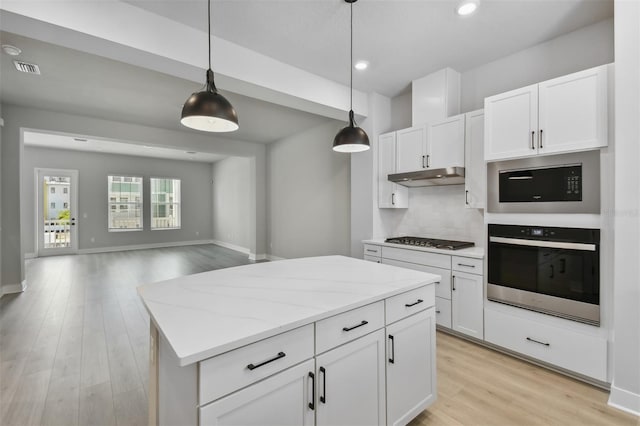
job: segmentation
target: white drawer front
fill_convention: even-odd
[[[364,255],[367,256],[375,256],[380,257],[381,255],[381,246],[379,246],[368,244],[364,244]]]
[[[408,249],[400,249],[386,246],[382,248],[382,256],[383,258],[407,262],[447,269],[451,269],[451,256],[440,254]]]
[[[368,305],[316,322],[316,354],[324,352],[334,347],[341,345],[378,329],[384,327],[384,301],[381,301]]]
[[[485,340],[492,343],[574,372],[603,381],[607,380],[607,342],[605,338],[583,334],[573,331],[547,325],[489,309],[485,309]]]
[[[364,260],[377,263],[381,263],[381,258],[379,257],[374,256],[370,256],[365,254],[364,256]]]
[[[207,403],[305,360],[312,358],[314,354],[314,335],[313,324],[304,326],[240,348],[200,362],[199,377],[199,400],[200,406]]]
[[[435,285],[431,284],[397,295],[385,300],[386,325],[390,324],[408,316],[434,306],[435,302]]]
[[[435,285],[435,290],[436,296],[451,299],[451,273],[450,269],[446,269],[422,265],[383,258],[382,263],[414,270],[440,275],[441,279]]]
[[[444,327],[451,328],[452,324],[451,309],[451,301],[447,299],[436,297],[435,301],[436,311],[436,324]]]
[[[452,270],[457,271],[466,272],[479,275],[483,275],[483,259],[470,258],[457,256],[452,256]]]

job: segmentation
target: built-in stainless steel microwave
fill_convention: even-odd
[[[488,163],[487,170],[487,185],[488,211],[496,213],[585,213],[600,214],[600,156],[597,150],[577,153],[534,157],[522,159]]]

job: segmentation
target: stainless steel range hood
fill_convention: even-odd
[[[430,169],[411,172],[392,174],[388,175],[388,180],[397,184],[409,187],[418,187],[444,185],[450,185],[463,184],[464,182],[465,171],[464,167],[447,167],[449,168]]]

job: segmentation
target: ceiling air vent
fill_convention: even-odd
[[[21,61],[13,61],[16,68],[19,71],[31,74],[41,75],[40,70],[38,65],[25,62]]]

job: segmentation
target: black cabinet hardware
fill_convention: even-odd
[[[534,150],[535,150],[535,144],[534,139],[535,135],[535,131],[532,131],[531,134],[531,149]]]
[[[322,394],[319,398],[321,403],[326,404],[326,370],[324,367],[320,367],[319,370],[321,374],[322,372],[323,378],[323,389]]]
[[[550,345],[550,343],[547,343],[536,340],[529,337],[526,337],[526,340],[532,342],[543,345],[549,347]]]
[[[425,168],[426,168],[425,161],[426,156],[424,154],[422,157],[422,167]]]
[[[440,314],[442,312],[440,310],[436,310],[436,314]]]
[[[554,278],[554,265],[550,265],[550,274],[549,278]]]
[[[412,307],[421,303],[423,303],[423,300],[422,299],[418,299],[416,302],[409,304],[405,304],[405,307]]]
[[[539,148],[543,149],[543,131],[541,128],[539,131]]]
[[[388,337],[391,342],[391,355],[388,361],[390,362],[388,363],[394,364],[395,362],[395,349],[394,336],[392,335],[388,335]]]
[[[426,167],[429,168],[430,166],[430,155],[426,155]]]
[[[367,252],[377,253],[378,250],[370,249],[366,249]]]
[[[286,356],[287,355],[283,352],[279,352],[276,356],[270,359],[269,359],[257,364],[253,364],[253,363],[247,365],[248,370],[253,370],[260,367],[275,361],[282,358]]]
[[[392,197],[391,202],[392,205],[395,205],[395,195],[396,194],[392,193]]]
[[[469,191],[467,190],[465,190],[465,204],[468,205],[469,205],[468,197],[469,193]]]
[[[455,283],[455,275],[452,275],[452,290],[454,291],[456,290]]]
[[[343,327],[343,331],[347,332],[365,325],[368,324],[368,321],[364,320],[359,324],[351,327]]]
[[[314,410],[315,408],[315,376],[313,372],[309,372],[307,376],[311,379],[312,385],[312,396],[311,400],[308,404],[309,409]]]
[[[473,268],[475,268],[475,265],[466,264],[458,263],[458,266],[468,267]]]

